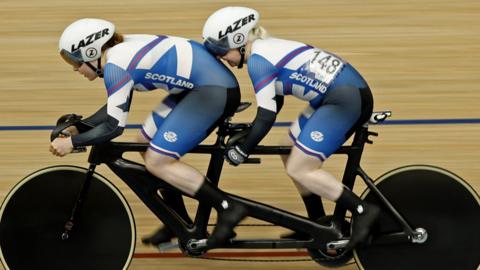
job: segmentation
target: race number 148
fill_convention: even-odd
[[[318,50],[314,52],[314,57],[311,61],[312,67],[314,67],[315,68],[317,72],[321,71],[325,72],[330,75],[335,73],[342,65],[342,61],[338,58],[330,54],[320,50]]]

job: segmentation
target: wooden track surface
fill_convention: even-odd
[[[273,36],[302,41],[339,54],[355,66],[368,81],[374,94],[376,110],[392,110],[396,119],[441,119],[480,118],[480,2],[476,0],[434,0],[294,1],[277,0],[273,1],[243,1],[239,4],[257,8],[261,15],[261,23]],[[144,33],[178,35],[200,41],[203,22],[214,10],[227,5],[239,5],[237,1],[208,1],[204,0],[170,1],[153,0],[117,1],[1,0],[0,6],[0,127],[15,126],[52,125],[59,115],[72,112],[89,115],[105,103],[106,97],[102,80],[90,82],[72,71],[58,56],[58,39],[65,26],[74,20],[83,17],[97,17],[113,20],[121,33]],[[367,146],[362,165],[374,179],[390,169],[407,164],[430,164],[446,168],[459,175],[480,192],[480,142],[480,124],[451,124],[447,125],[384,125],[371,128],[381,134],[373,146]],[[71,155],[62,159],[51,156],[48,152],[49,131],[0,131],[0,201],[4,198],[13,185],[32,171],[55,164],[87,165],[85,154]],[[278,157],[265,157],[262,166],[247,165],[236,168],[226,167],[220,184],[224,190],[302,214],[306,213],[293,185],[283,171]],[[325,269],[312,262],[260,264],[203,261],[190,259],[134,259],[131,269],[243,269]],[[160,224],[129,190],[103,166],[99,171],[119,186],[134,210],[139,238],[155,229]],[[129,118],[129,124],[141,124],[146,116],[165,95],[161,90],[148,93],[136,93]],[[289,97],[277,121],[293,121],[305,104]],[[253,91],[245,70],[234,71],[242,87],[243,101],[254,101]],[[276,126],[262,143],[275,145],[286,134],[287,128]],[[339,178],[345,161],[344,157],[332,157],[325,165]],[[239,233],[249,236],[284,233],[280,228],[266,231],[240,228]],[[207,163],[205,157],[186,155],[185,160],[205,172]],[[234,117],[236,121],[251,121],[256,110],[250,109]],[[137,130],[128,130],[118,140],[126,141],[133,140]],[[143,246],[138,240],[136,253],[152,253],[156,250]],[[340,269],[357,269],[354,264]],[[364,186],[358,185],[355,190],[361,192]],[[327,210],[333,205],[327,202]]]

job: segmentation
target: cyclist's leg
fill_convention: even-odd
[[[292,179],[295,185],[301,196],[307,211],[308,216],[311,220],[315,220],[326,215],[323,205],[321,197],[316,194],[311,192],[306,188],[302,186],[299,182]],[[297,119],[290,127],[288,137],[288,145],[293,145],[301,131],[302,128],[311,116],[315,110],[311,106],[307,106]],[[286,170],[286,164],[288,159],[288,155],[282,155],[282,161],[284,164]]]
[[[196,146],[207,137],[210,127],[221,117],[224,112],[227,94],[227,89],[218,87],[200,87],[187,92],[183,99],[174,106],[155,131],[146,155],[146,161],[147,167],[152,173],[163,174],[161,178],[188,194],[193,195],[199,189],[204,178],[200,172],[189,165],[180,160],[181,157]],[[152,165],[156,159],[158,164]],[[160,170],[159,167],[167,167]]]
[[[300,183],[291,178],[301,197],[306,209],[307,214],[309,219],[315,221],[322,217],[326,215],[321,197],[316,194],[311,192],[300,184]],[[284,145],[293,146],[293,145],[301,130],[300,123],[304,124],[307,120],[306,116],[310,116],[312,109],[309,105],[292,124],[289,131],[288,135],[284,137],[280,144],[280,145]],[[310,236],[308,234],[297,232],[282,234],[280,238],[299,239],[306,239]],[[289,155],[281,155],[281,159],[286,171],[286,166]]]
[[[185,93],[181,93],[179,94],[171,94],[164,98],[160,104],[155,108],[145,121],[139,133],[138,133],[136,141],[142,143],[149,143],[160,125],[161,126],[167,116],[185,95]],[[160,193],[167,204],[187,223],[192,224],[193,222],[189,216],[184,203],[181,193],[173,190],[161,190]],[[145,244],[157,245],[164,242],[168,242],[175,236],[171,230],[167,227],[164,226],[159,228],[149,236],[142,238],[142,242]],[[141,154],[144,159],[145,152],[141,152]]]
[[[345,142],[349,133],[361,117],[361,96],[358,88],[348,87],[338,87],[331,90],[336,92],[314,112],[301,129],[287,163],[287,172],[293,179],[312,192],[342,205],[352,212],[356,218],[353,235],[348,247],[352,247],[368,235],[368,228],[373,222],[378,214],[378,209],[374,206],[368,206],[357,196],[345,187],[332,175],[322,168],[323,162]]]
[[[146,167],[151,173],[164,180],[196,199],[211,204],[217,211],[219,215],[219,222],[209,240],[213,245],[223,241],[233,233],[232,227],[245,216],[245,209],[231,200],[222,192],[208,181],[198,170],[179,160],[186,153],[203,141],[210,131],[212,126],[223,116],[227,105],[229,91],[238,91],[238,89],[227,89],[220,87],[200,87],[189,92],[168,115],[153,137],[146,155]]]

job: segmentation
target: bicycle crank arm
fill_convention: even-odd
[[[336,249],[334,250],[345,248],[349,242],[349,240],[338,240],[336,241],[328,242],[326,245],[327,249]]]
[[[195,239],[190,239],[186,245],[186,248],[190,251],[198,251],[206,248],[207,246],[207,239],[201,239],[199,240]]]

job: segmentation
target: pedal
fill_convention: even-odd
[[[179,243],[176,241],[173,241],[169,242],[164,242],[157,245],[158,250],[162,253],[164,253],[171,250],[179,248]]]

